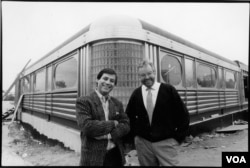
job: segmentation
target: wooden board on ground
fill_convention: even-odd
[[[245,125],[231,125],[227,127],[217,130],[215,131],[218,133],[229,132],[233,132],[241,130],[248,129],[248,125],[247,124]]]

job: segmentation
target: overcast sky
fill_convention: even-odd
[[[249,3],[115,3],[59,2],[20,2],[2,1],[2,65],[3,89],[7,90],[18,74],[29,60],[31,59],[30,65],[59,45],[77,32],[97,19],[109,15],[120,14],[138,18],[167,31],[184,39],[231,60],[238,60],[248,65],[249,53]]]

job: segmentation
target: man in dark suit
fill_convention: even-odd
[[[139,162],[141,166],[174,166],[178,164],[176,145],[182,141],[188,133],[189,125],[189,114],[187,109],[175,88],[168,84],[155,82],[155,70],[154,65],[145,59],[138,67],[138,71],[142,86],[134,90],[127,105],[126,112],[130,120],[130,132],[128,136],[133,140],[137,151]]]
[[[113,89],[117,82],[117,76],[116,72],[112,69],[106,68],[99,72],[96,82],[97,84],[96,90],[91,93],[90,95],[86,96],[79,97],[76,102],[76,116],[77,122],[81,131],[81,153],[80,166],[121,166],[125,164],[124,150],[122,145],[121,138],[129,132],[129,119],[124,111],[122,103],[113,97],[109,96],[109,94]]]

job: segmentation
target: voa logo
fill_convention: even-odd
[[[248,164],[248,152],[222,152],[222,167],[239,168],[244,168],[249,167]]]
[[[228,163],[246,163],[246,160],[244,156],[239,156],[241,157],[237,156],[226,156],[226,159]]]

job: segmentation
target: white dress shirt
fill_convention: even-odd
[[[108,119],[109,115],[109,102],[110,96],[106,96],[108,97],[106,98],[96,90],[95,90],[102,103],[102,105],[105,115],[105,119],[106,121],[110,120]],[[107,139],[108,139],[107,151],[108,150],[109,150],[115,147],[115,145],[111,140],[111,135],[109,132],[109,134],[102,136]]]
[[[153,102],[153,106],[155,106],[156,100],[158,93],[160,85],[160,83],[155,81],[151,88],[152,98]],[[143,100],[146,110],[147,108],[147,93],[148,95],[147,87],[144,85],[142,85],[142,92]]]

